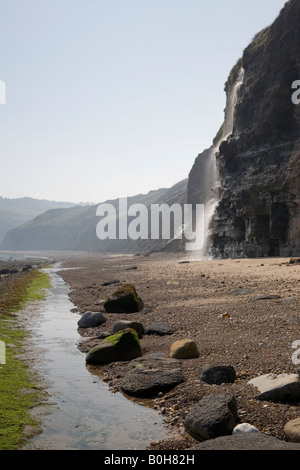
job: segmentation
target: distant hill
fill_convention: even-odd
[[[0,243],[1,243],[5,235],[9,230],[18,226],[32,219],[38,215],[50,209],[59,208],[68,208],[74,206],[74,203],[43,200],[36,199],[28,197],[11,199],[0,197]]]
[[[39,215],[33,219],[9,231],[5,236],[0,248],[1,250],[32,251],[49,250],[82,251],[118,253],[159,250],[166,246],[168,240],[133,240],[129,239],[123,240],[99,240],[96,234],[96,227],[101,218],[96,215],[98,204],[93,206],[75,206],[68,208],[51,209]],[[165,203],[171,205],[175,203],[184,204],[186,194],[187,178],[170,188],[164,188],[151,191],[147,194],[141,194],[128,198],[128,206],[135,204],[142,204],[149,208],[153,204],[161,204]],[[111,204],[118,209],[119,199],[104,202]]]

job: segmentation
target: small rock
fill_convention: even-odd
[[[206,365],[202,370],[200,375],[200,379],[205,382],[211,385],[215,384],[216,385],[220,385],[224,383],[234,383],[236,379],[236,372],[232,366],[220,365]]]
[[[130,321],[120,320],[113,325],[112,333],[114,334],[118,332],[127,328],[131,328],[135,330],[140,338],[145,334],[144,328],[142,324],[138,322],[132,321]]]
[[[283,402],[299,400],[300,396],[300,387],[299,378],[298,374],[283,374],[279,375],[273,374],[267,374],[255,378],[249,381],[249,385],[250,384],[257,388],[260,393],[254,397],[259,400],[279,401]]]
[[[132,313],[141,311],[144,307],[144,304],[142,300],[137,294],[134,284],[125,284],[112,294],[113,295],[106,300],[103,305],[106,312],[111,313]]]
[[[107,281],[101,284],[101,286],[108,286],[116,284],[118,284],[121,282],[118,280],[110,280],[112,281]]]
[[[259,432],[259,430],[255,427],[248,423],[244,423],[237,425],[233,430],[232,434],[235,435],[245,433]]]
[[[97,337],[99,339],[104,339],[112,335],[111,334],[111,333],[107,331],[104,331],[100,333],[99,334]]]
[[[179,361],[173,359],[151,355],[131,361],[128,367],[127,372],[121,385],[122,391],[131,396],[144,397],[157,395],[162,396],[162,391],[169,391],[184,380],[181,370],[181,365]]]
[[[254,300],[270,300],[279,299],[282,297],[279,295],[258,295],[260,296],[255,296],[250,299]]]
[[[142,355],[142,353],[138,337],[136,331],[131,329],[127,329],[106,338],[97,346],[96,346],[90,350],[86,357],[86,363],[91,364],[106,364],[117,361],[129,361]]]
[[[290,442],[300,443],[300,418],[296,418],[296,419],[289,421],[284,427],[284,433],[287,441]]]
[[[160,336],[169,335],[173,334],[173,330],[171,326],[166,322],[155,322],[151,324],[150,325],[146,330],[146,334],[149,335],[156,335]]]
[[[175,342],[171,345],[170,352],[170,357],[178,359],[188,359],[195,358],[199,357],[200,354],[197,346],[195,342],[195,341],[188,339],[184,339]]]
[[[107,320],[105,316],[100,312],[93,312],[87,311],[89,312],[85,312],[77,323],[78,327],[81,328],[90,328],[97,327],[106,322]]]
[[[202,398],[191,410],[185,418],[184,424],[186,431],[199,440],[213,439],[225,435],[230,435],[237,424],[238,417],[237,412],[237,405],[235,397],[233,395],[225,394],[213,394]]]

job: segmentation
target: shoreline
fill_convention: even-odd
[[[173,334],[166,336],[144,335],[140,341],[144,356],[157,351],[168,355],[171,344],[180,339],[188,338],[195,341],[200,352],[199,358],[181,361],[184,382],[162,396],[149,400],[140,400],[163,414],[171,436],[162,441],[149,443],[149,450],[185,450],[195,445],[199,442],[184,432],[183,421],[188,411],[202,398],[212,393],[232,393],[237,399],[240,422],[246,422],[256,427],[263,433],[285,440],[283,428],[288,421],[300,417],[299,404],[263,402],[254,399],[254,389],[247,383],[253,378],[264,374],[299,373],[299,367],[292,363],[292,343],[300,338],[299,297],[300,267],[299,263],[291,263],[291,258],[274,258],[195,261],[181,254],[171,254],[155,253],[150,256],[118,255],[102,255],[70,257],[62,262],[62,270],[57,273],[70,285],[70,297],[78,312],[82,314],[86,311],[103,311],[108,321],[100,327],[86,330],[80,329],[82,340],[77,347],[86,354],[90,348],[101,341],[96,337],[104,331],[111,331],[114,322],[121,320],[132,320],[140,322],[147,327],[154,321],[167,321],[173,329]],[[106,314],[101,303],[117,289],[115,285],[104,286],[100,285],[110,280],[119,280],[121,284],[132,282],[145,303],[146,313],[122,314]],[[234,366],[237,378],[234,383],[220,386],[204,384],[199,377],[201,369],[205,364]],[[112,392],[120,391],[120,386],[128,363],[120,362],[97,367],[104,376]],[[257,300],[257,296],[275,295],[279,298]]]

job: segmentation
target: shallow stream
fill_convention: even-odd
[[[35,366],[40,374],[46,379],[49,396],[49,404],[45,407],[48,412],[43,414],[42,432],[27,443],[24,449],[29,450],[37,449],[42,450],[111,450],[144,449],[153,440],[158,440],[167,436],[167,431],[163,424],[162,416],[152,409],[138,404],[128,399],[120,393],[113,394],[106,383],[97,375],[93,375],[86,366],[84,354],[78,350],[77,345],[81,338],[77,330],[77,325],[80,315],[71,311],[74,307],[69,298],[69,287],[57,273],[60,267],[56,267],[42,270],[51,275],[52,285],[45,300],[38,307],[38,311],[30,325],[32,336],[31,340],[38,352]]]

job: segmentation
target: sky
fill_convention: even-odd
[[[169,187],[187,177],[197,155],[210,146],[223,121],[226,96],[223,88],[230,71],[256,33],[273,22],[286,2],[282,0],[53,0],[0,0],[0,81],[6,87],[5,104],[0,104],[0,196],[9,198],[28,197],[58,201],[99,203],[111,199],[143,193],[163,187]]]

